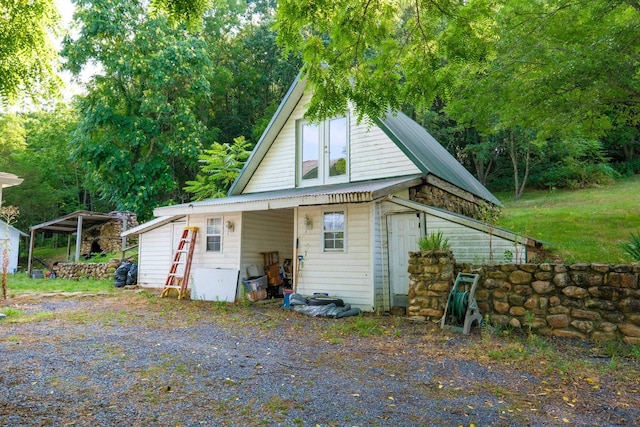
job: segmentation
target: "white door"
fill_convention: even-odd
[[[421,214],[420,213],[393,214],[388,216],[389,268],[389,273],[391,300],[391,306],[397,306],[404,307],[408,306],[409,275],[408,271],[409,257],[409,252],[414,252],[418,250],[418,240],[421,236]]]

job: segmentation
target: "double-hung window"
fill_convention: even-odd
[[[336,210],[334,211],[327,211],[323,213],[323,246],[324,252],[345,252],[345,212],[342,210]]]
[[[222,252],[222,218],[218,217],[219,218],[207,218],[206,235],[206,252]]]
[[[348,182],[349,148],[348,117],[340,117],[327,120],[320,123],[311,123],[303,121],[298,122],[297,136],[298,140],[298,185],[302,186],[319,185],[327,183],[342,182]]]

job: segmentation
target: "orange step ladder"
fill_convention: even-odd
[[[172,289],[178,290],[178,299],[182,299],[186,296],[189,283],[189,277],[198,227],[185,227],[182,234],[178,247],[173,258],[173,261],[167,277],[161,297],[167,297]],[[179,266],[183,266],[183,272],[179,271]]]

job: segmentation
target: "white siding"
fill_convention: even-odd
[[[351,181],[357,181],[414,174],[421,172],[413,163],[384,133],[381,129],[376,126],[368,127],[366,123],[357,124],[354,118],[351,123],[350,156],[350,165]]]
[[[440,230],[448,240],[457,263],[471,263],[477,265],[488,263],[495,263],[499,264],[507,262],[513,262],[524,263],[526,259],[526,250],[523,246],[502,238],[449,221],[429,215],[427,215],[427,234]],[[507,260],[505,254],[510,254],[514,257]]]
[[[7,268],[8,273],[13,273],[18,266],[19,249],[20,237],[20,233],[13,228],[11,228],[5,223],[0,221],[0,260],[2,259],[2,255],[5,249],[8,249],[9,261]]]
[[[356,118],[352,115],[350,121],[350,141],[349,145],[350,153],[350,182],[414,174],[421,172],[413,163],[384,133],[380,128],[363,123],[357,124]],[[303,118],[306,107],[312,96],[308,93],[303,96],[246,186],[243,193],[250,193],[290,188],[294,188],[296,184],[295,172],[296,168],[296,121]],[[384,161],[384,167],[381,167],[381,161]]]
[[[195,226],[199,228],[197,239],[194,251],[192,266],[192,273],[195,268],[220,268],[239,269],[240,249],[240,245],[242,230],[242,217],[240,213],[225,213],[224,215],[220,214],[214,214],[191,216],[189,218],[189,226]],[[210,252],[206,251],[206,222],[207,218],[222,218],[223,231],[222,236],[222,252]],[[226,225],[228,221],[233,223],[233,230],[229,230]]]
[[[144,233],[139,236],[138,279],[138,285],[145,287],[162,288],[168,275],[172,260],[172,244],[174,237],[172,234],[173,224],[170,223]]]
[[[240,277],[247,277],[246,268],[250,265],[263,265],[263,256],[260,252],[279,252],[279,262],[280,266],[286,258],[292,259],[294,254],[294,209],[284,209],[278,210],[254,212],[244,212],[243,217],[242,250]]]
[[[296,162],[296,121],[303,118],[306,111],[305,105],[310,101],[311,96],[308,92],[301,99],[262,161],[244,189],[243,193],[251,193],[256,192],[290,188],[294,188],[296,184],[295,180]]]
[[[311,295],[316,292],[325,293],[342,299],[353,306],[368,311],[372,310],[374,305],[373,288],[373,269],[371,263],[372,257],[370,248],[372,227],[371,222],[371,204],[352,204],[343,206],[330,206],[331,210],[344,209],[346,214],[346,251],[340,253],[322,252],[322,217],[323,207],[301,207],[298,211],[298,220],[299,254],[304,256],[303,264],[298,274],[297,292],[306,295]],[[304,221],[305,215],[309,216],[313,222],[313,229],[306,229]]]

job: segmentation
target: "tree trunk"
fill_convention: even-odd
[[[519,200],[524,192],[529,173],[530,159],[530,143],[527,142],[524,156],[525,168],[524,175],[521,182],[520,180],[518,162],[519,158],[518,153],[518,149],[516,145],[515,136],[513,131],[509,131],[509,135],[507,139],[508,149],[509,147],[509,153],[512,163],[514,179],[514,199]]]

